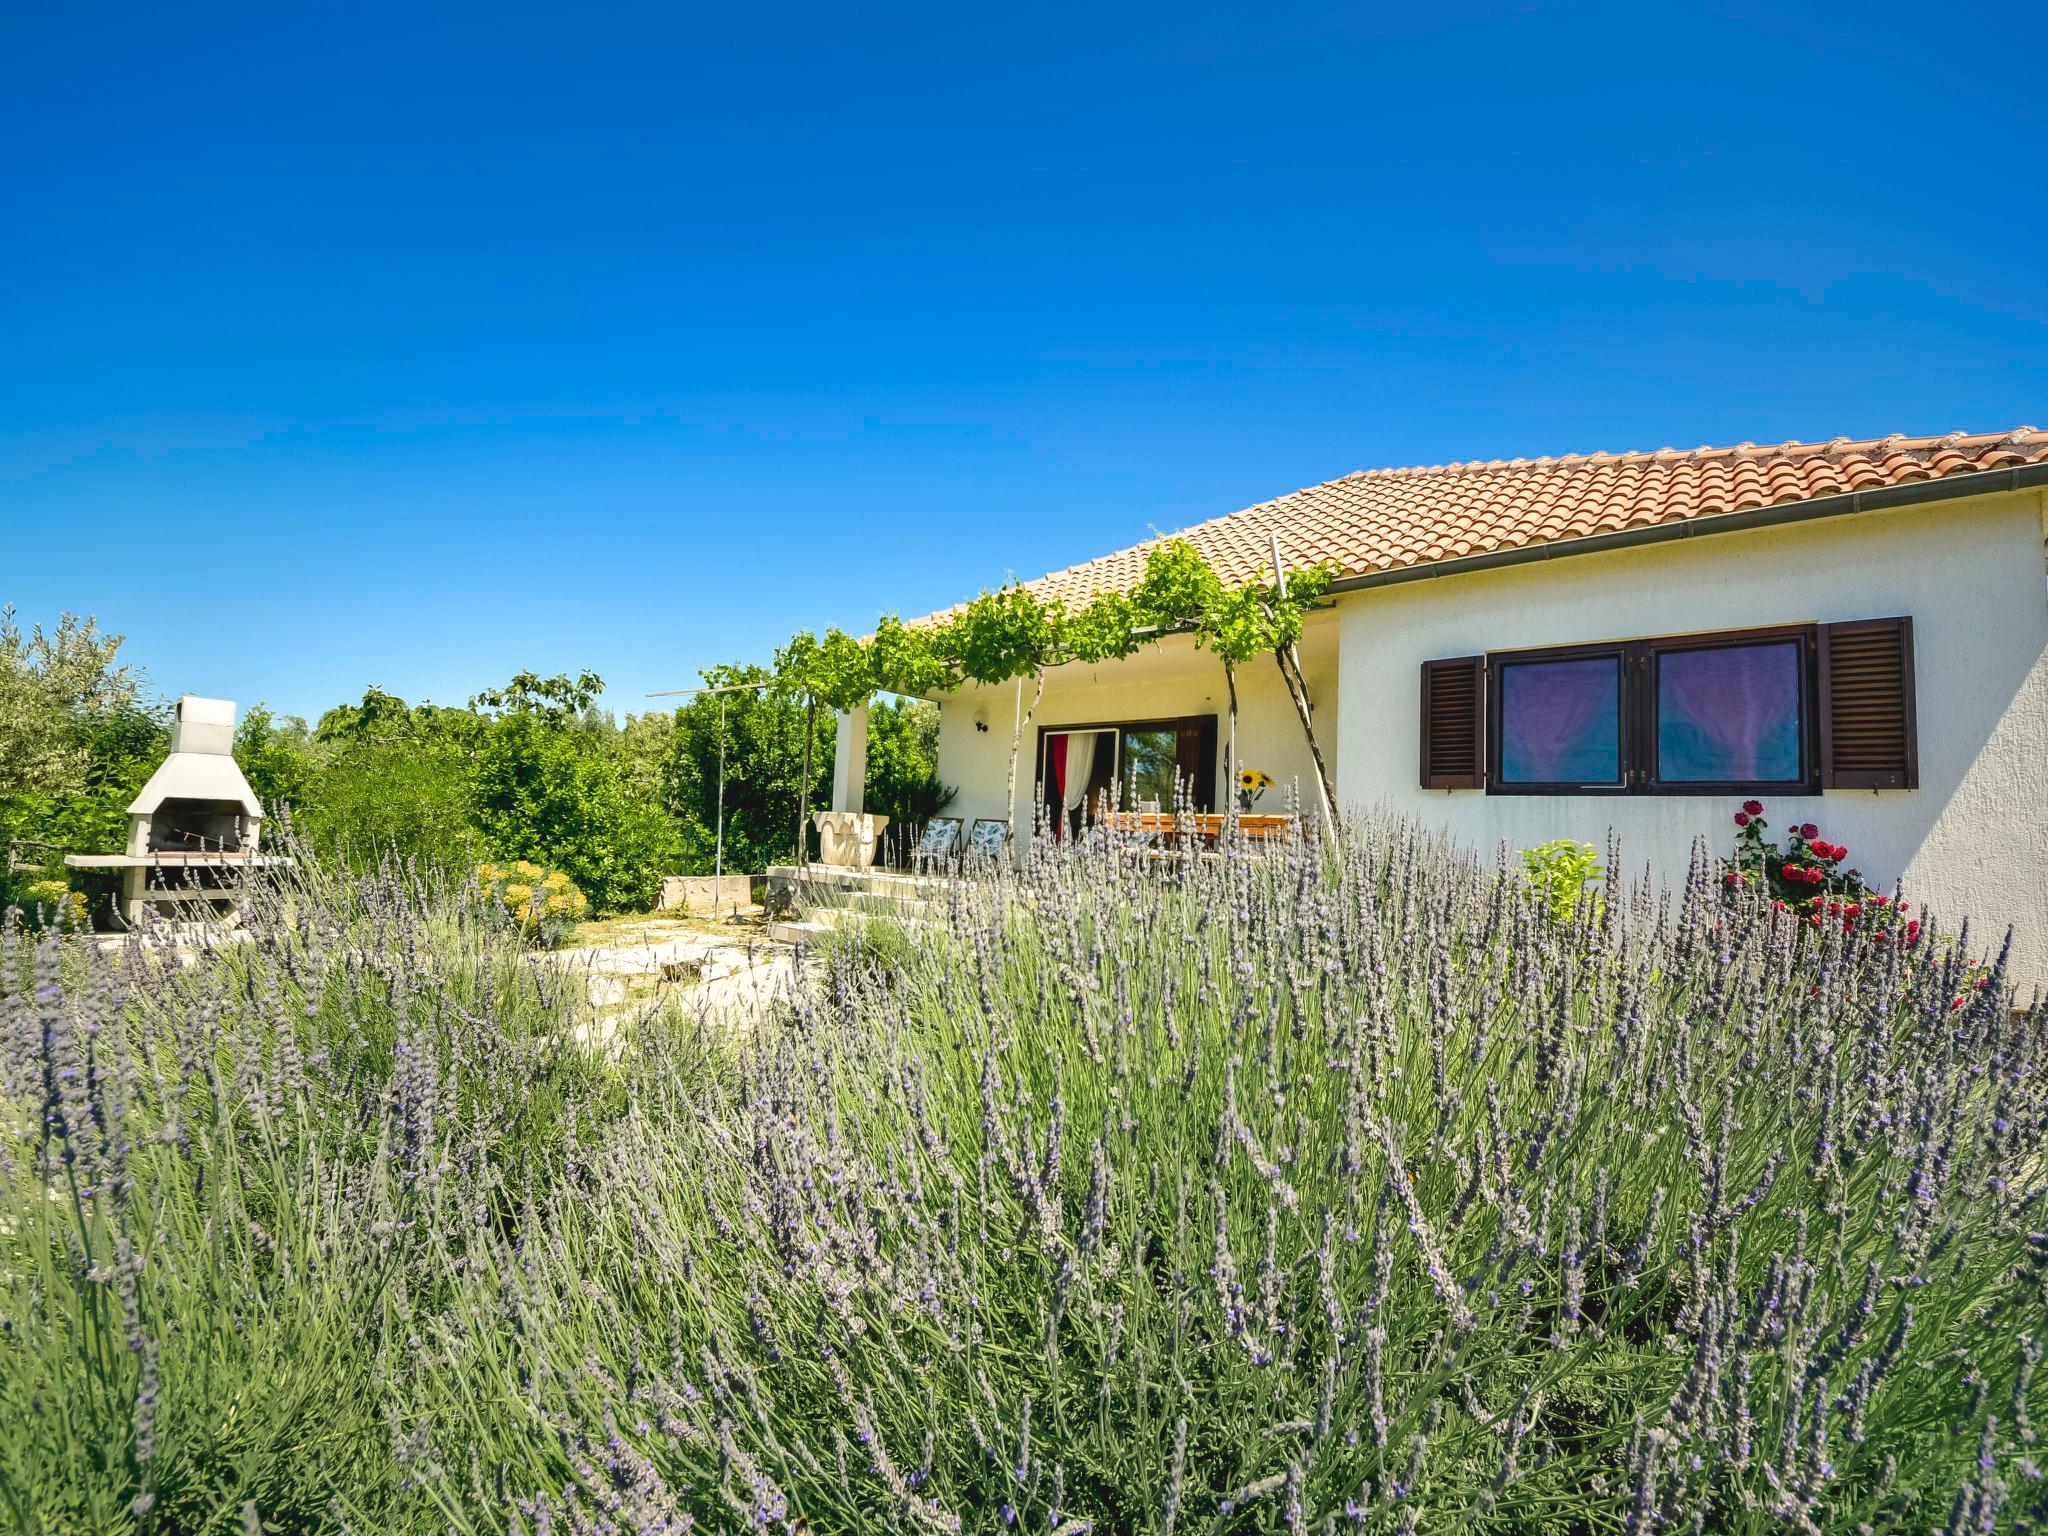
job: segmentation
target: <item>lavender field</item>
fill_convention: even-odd
[[[1529,899],[1518,871],[1474,864],[1398,826],[1364,822],[1328,857],[1304,845],[1158,869],[1101,850],[1041,859],[1013,879],[960,889],[943,924],[834,946],[776,1015],[734,1032],[670,1006],[594,1054],[571,1035],[581,997],[456,901],[395,876],[294,890],[190,965],[7,930],[0,980],[0,1530],[67,1532],[1120,1532],[2026,1531],[2048,1519],[2034,1420],[2048,1408],[2048,1212],[2042,1211],[2048,1012],[2019,1012],[1996,967],[1983,987],[1933,921],[1909,944],[1794,924],[1700,868],[1681,900],[1623,887],[1565,917]]]

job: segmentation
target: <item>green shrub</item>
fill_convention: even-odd
[[[297,804],[275,819],[289,822],[307,849],[358,873],[373,871],[390,859],[418,869],[429,878],[454,883],[473,865],[480,839],[470,820],[468,755],[446,740],[397,738],[389,740],[352,740],[333,743]]]
[[[661,768],[662,801],[682,833],[685,872],[711,873],[715,861],[720,821],[721,729],[724,746],[723,846],[725,870],[759,872],[771,864],[789,862],[795,853],[797,812],[803,786],[803,753],[806,723],[802,704],[766,690],[766,668],[734,666],[709,668],[703,674],[706,684],[736,691],[699,696],[677,711],[676,722]],[[808,799],[814,808],[829,805],[836,727],[829,712],[812,722],[812,769]]]
[[[657,904],[663,874],[673,868],[681,852],[672,824],[657,806],[632,794],[621,767],[589,733],[552,721],[537,712],[516,712],[497,720],[480,742],[472,768],[469,811],[485,846],[501,859],[523,859],[566,872],[598,913],[650,910]]]
[[[1558,923],[1571,922],[1590,895],[1592,915],[1597,919],[1604,909],[1605,896],[1599,888],[1606,877],[1598,846],[1568,838],[1559,838],[1522,852],[1526,880],[1540,908]]]

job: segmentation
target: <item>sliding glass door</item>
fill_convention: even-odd
[[[1122,770],[1119,776],[1120,810],[1154,812],[1173,810],[1178,787],[1179,733],[1175,727],[1128,727],[1121,732]]]
[[[1217,723],[1213,715],[1163,720],[1103,723],[1041,729],[1039,744],[1039,799],[1057,836],[1073,832],[1088,818],[1108,810],[1171,814],[1184,791],[1199,812],[1215,810]]]

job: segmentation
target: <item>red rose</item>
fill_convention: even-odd
[[[1797,830],[1800,836],[1811,841],[1818,833],[1817,825],[1811,823],[1807,823],[1800,826]]]
[[[1881,908],[1889,905],[1890,899],[1887,895],[1879,894],[1871,897],[1872,904]]]
[[[1763,803],[1754,799],[1743,802],[1742,810],[1752,817],[1761,815],[1764,809]]]
[[[1724,885],[1733,887],[1738,884],[1740,880],[1739,876],[1736,872],[1730,871],[1724,875]]]
[[[1810,844],[1810,852],[1816,859],[1829,860],[1834,857],[1830,845],[1821,841],[1815,841]]]
[[[1957,997],[1952,1001],[1951,1006],[1952,1010],[1960,1009],[1965,1006],[1967,1001],[1966,997]]]
[[[1783,911],[1788,910],[1786,901],[1778,899],[1773,902],[1774,908],[1779,911]]]
[[[1853,903],[1845,908],[1845,915],[1852,919],[1860,917],[1861,908],[1860,904]]]
[[[1917,940],[1920,925],[1917,920],[1907,922],[1905,936],[1909,943]]]
[[[1751,820],[1750,814],[1743,812],[1737,812],[1734,816],[1734,823],[1739,827],[1745,827],[1749,825]]]

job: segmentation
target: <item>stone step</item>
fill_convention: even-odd
[[[829,911],[924,920],[933,917],[940,909],[937,903],[921,898],[889,895],[855,890],[814,889],[805,893],[799,900],[800,909],[811,914]]]
[[[814,943],[825,935],[838,930],[856,928],[871,922],[885,921],[905,930],[927,929],[933,925],[928,919],[904,916],[889,911],[877,912],[832,907],[814,909],[801,919],[773,924],[769,930],[770,937],[780,942],[798,946]]]
[[[871,894],[920,897],[945,888],[947,877],[878,869],[858,870],[811,864],[800,873],[794,865],[770,865],[765,875],[772,885],[793,890],[818,891],[857,891]]]

